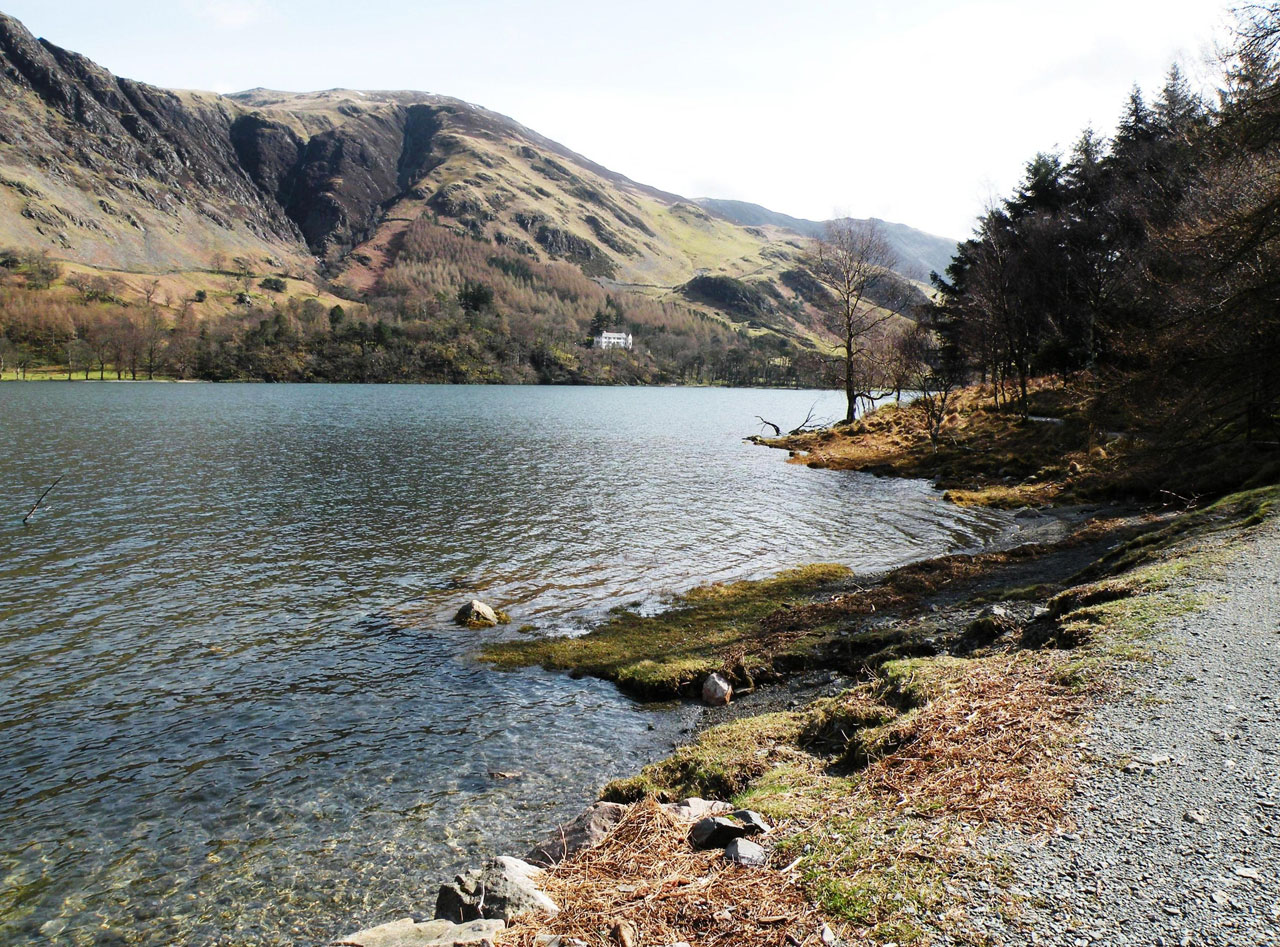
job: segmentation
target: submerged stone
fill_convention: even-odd
[[[347,947],[433,947],[451,947],[455,945],[474,944],[478,947],[487,943],[492,945],[495,935],[505,927],[504,921],[495,919],[484,919],[458,924],[445,920],[416,922],[411,918],[404,918],[338,938],[330,944],[341,944]]]

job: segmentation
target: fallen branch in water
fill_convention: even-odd
[[[757,419],[760,420],[763,425],[773,428],[776,436],[781,436],[781,428],[776,424],[767,420],[756,414]]]
[[[26,525],[29,519],[36,511],[52,489],[64,478],[60,476],[49,485],[24,517],[22,521],[23,525]]]

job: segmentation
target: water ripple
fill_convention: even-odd
[[[864,571],[980,544],[1007,524],[1003,515],[948,507],[924,484],[788,466],[774,453],[741,444],[756,416],[799,420],[823,393],[713,390],[99,385],[0,385],[0,499],[19,514],[56,475],[67,475],[29,528],[0,523],[0,806],[0,940],[7,944],[279,944],[325,940],[355,926],[423,910],[420,893],[480,851],[516,850],[589,799],[600,784],[664,754],[692,719],[690,708],[634,706],[606,684],[544,673],[493,674],[470,658],[483,636],[449,624],[458,603],[476,594],[506,606],[515,620],[541,634],[576,632],[621,602],[649,609],[699,581],[758,577],[803,561],[840,561]],[[519,779],[493,780],[490,771],[521,772]]]

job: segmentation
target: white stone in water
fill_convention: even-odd
[[[505,927],[504,921],[495,919],[477,920],[462,924],[455,924],[445,920],[436,920],[418,923],[411,918],[404,918],[339,938],[335,943],[365,947],[440,947],[464,944],[475,944],[479,947],[484,943],[492,943],[494,935]]]
[[[492,607],[478,600],[474,599],[462,607],[455,616],[455,620],[461,625],[476,624],[494,626],[499,624],[498,616]]]
[[[702,687],[702,697],[705,703],[712,706],[719,706],[728,704],[732,700],[733,688],[725,678],[716,672],[706,678]]]

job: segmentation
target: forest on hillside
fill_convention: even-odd
[[[45,255],[0,250],[0,371],[23,378],[36,366],[59,365],[67,378],[90,378],[364,382],[665,384],[820,386],[831,368],[814,348],[774,332],[751,331],[675,301],[606,290],[570,263],[536,261],[512,249],[422,219],[412,224],[395,262],[370,296],[351,305],[325,306],[316,299],[282,296],[285,282],[277,276],[250,273],[248,260],[239,268],[210,270],[209,288],[184,299],[129,298],[108,278],[66,273]],[[636,339],[633,351],[594,348],[592,339],[604,330],[627,331]],[[214,287],[225,284],[221,294],[239,300],[230,311],[206,308]]]

